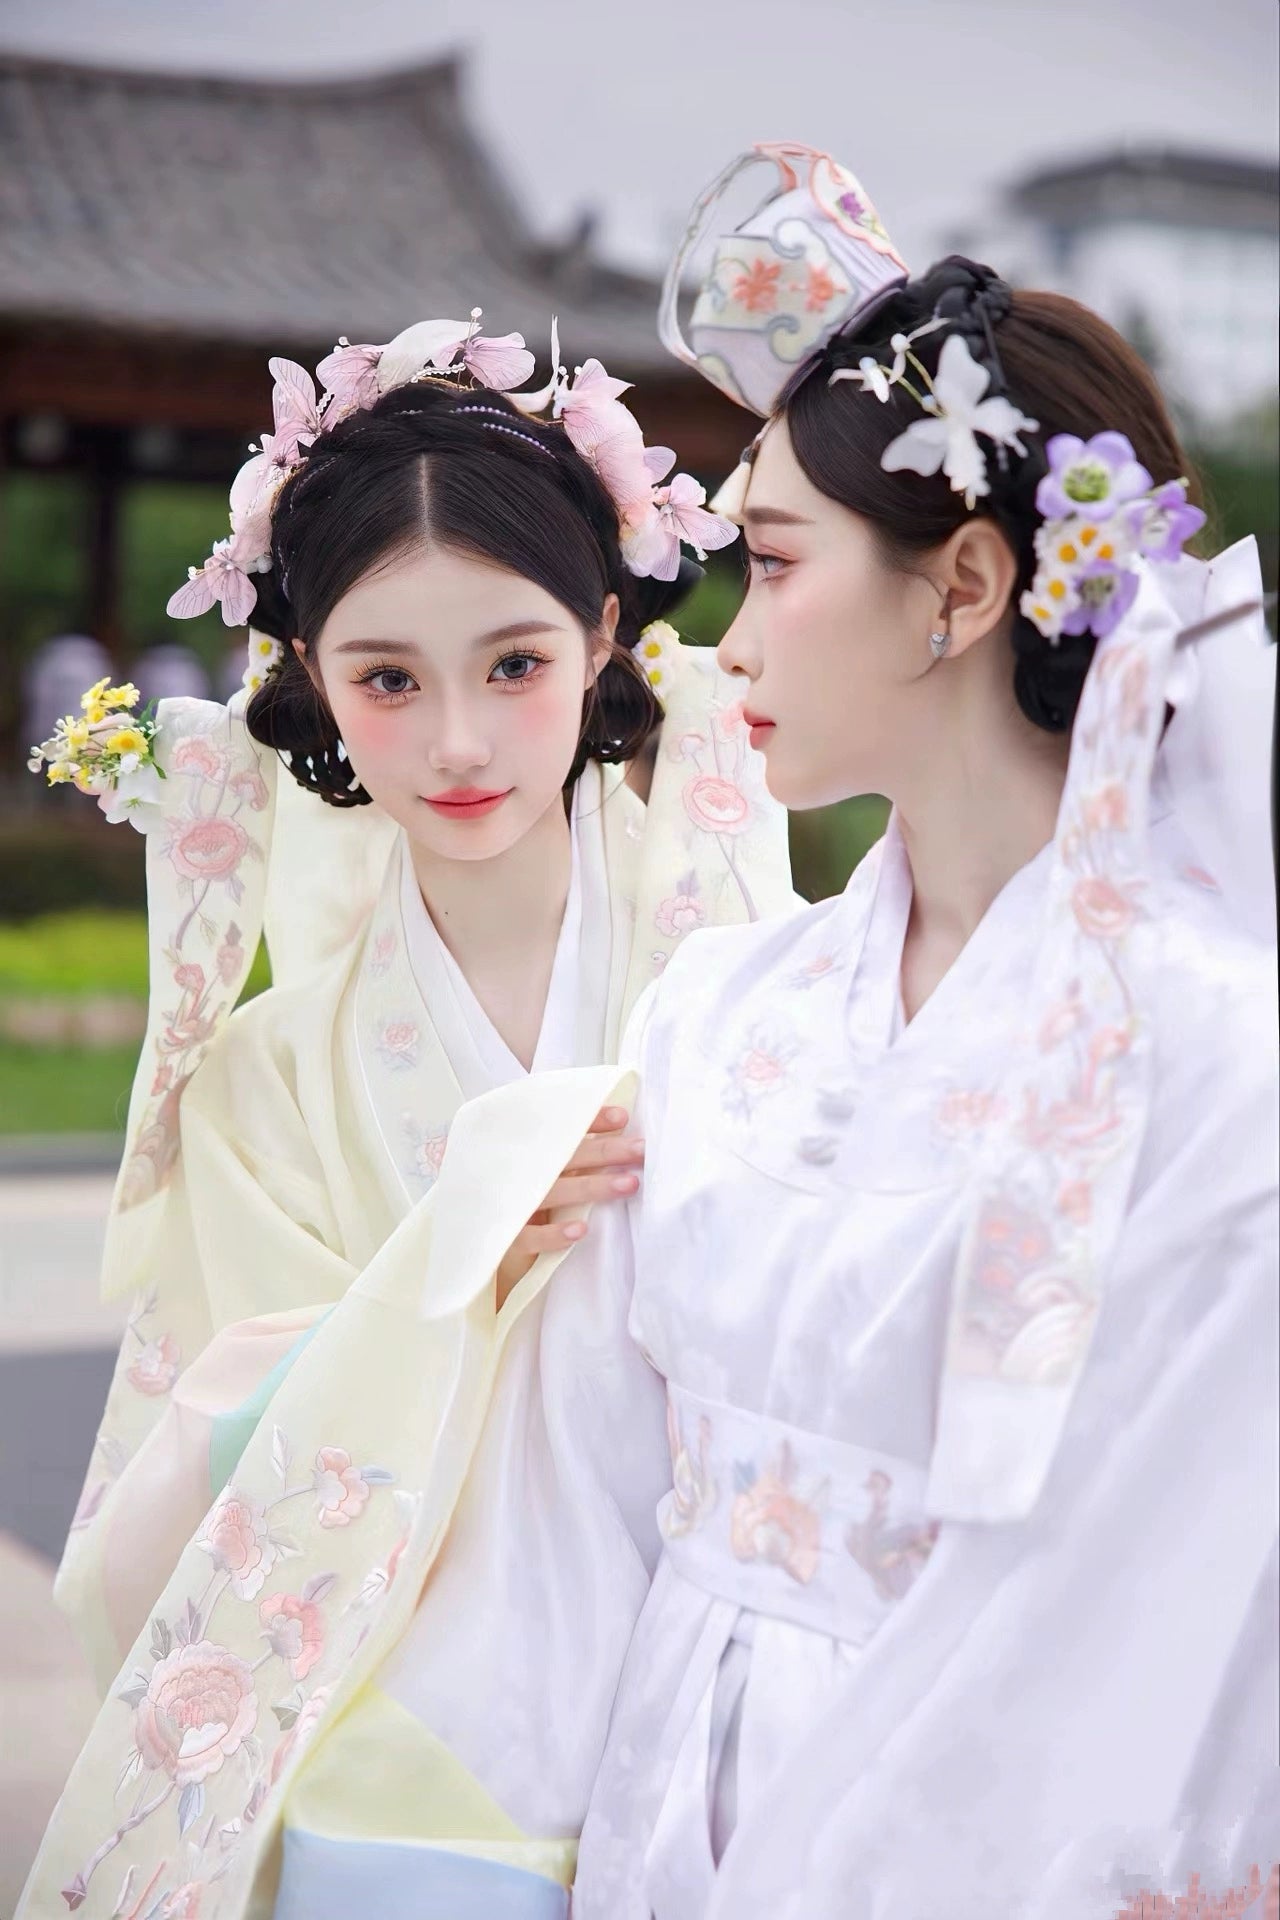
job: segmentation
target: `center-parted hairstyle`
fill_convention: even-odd
[[[479,392],[428,380],[389,390],[370,407],[349,414],[319,436],[280,492],[272,516],[270,571],[258,576],[254,628],[284,643],[281,664],[250,701],[246,721],[256,740],[285,754],[295,779],[332,805],[363,805],[370,797],[354,778],[323,695],[308,667],[324,624],[342,596],[370,573],[417,548],[444,550],[498,565],[522,576],[551,594],[590,633],[599,626],[607,596],[616,594],[621,611],[612,653],[584,700],[582,735],[565,787],[576,781],[588,760],[622,762],[634,757],[661,716],[661,706],[632,653],[643,627],[667,612],[700,575],[687,560],[673,581],[637,576],[623,562],[616,505],[595,473],[562,430],[525,417],[500,392]],[[292,649],[295,636],[303,642],[307,664]]]

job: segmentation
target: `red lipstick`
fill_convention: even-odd
[[[426,803],[442,817],[457,820],[472,819],[482,817],[494,811],[515,789],[496,791],[467,787],[453,789],[431,796],[424,796]]]
[[[766,717],[757,715],[744,708],[743,717],[750,731],[750,740],[752,747],[760,748],[776,723]]]

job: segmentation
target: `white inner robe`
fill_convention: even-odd
[[[630,1288],[626,1262],[610,1256],[597,1235],[561,1268],[512,1333],[466,1489],[409,1631],[379,1676],[379,1685],[442,1740],[520,1828],[544,1838],[573,1837],[581,1827],[625,1647],[658,1557],[656,1506],[666,1484],[663,1392],[657,1377],[625,1336]],[[532,1071],[598,1063],[605,1051],[605,1005],[610,970],[609,905],[598,822],[582,822],[575,804],[571,879]],[[464,1094],[469,1098],[526,1074],[481,1007],[430,918],[406,859],[402,903],[411,963]]]

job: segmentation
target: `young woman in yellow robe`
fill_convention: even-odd
[[[30,1875],[22,1915],[230,1916],[273,1911],[286,1826],[280,1912],[309,1912],[331,1840],[429,1846],[439,1871],[415,1912],[561,1913],[618,1668],[656,1556],[663,1400],[657,1378],[617,1335],[627,1306],[612,1263],[578,1260],[555,1288],[545,1282],[582,1228],[559,1210],[634,1191],[638,1153],[614,1108],[563,1183],[556,1176],[618,1075],[572,1071],[614,1059],[627,1010],[689,930],[788,907],[784,816],[765,797],[730,683],[659,621],[680,588],[680,539],[711,547],[732,536],[687,479],[657,487],[671,456],[649,449],[596,361],[537,395],[505,394],[533,369],[519,336],[488,342],[463,323],[424,322],[383,348],[343,347],[321,365],[322,399],[302,369],[276,361],[275,429],[232,488],[232,532],[170,606],[253,623],[249,690],[226,707],[176,700],[139,720],[130,689],[99,689],[36,757],[147,832],[153,997],[107,1244],[105,1290],[132,1298],[121,1356],[57,1585],[108,1695]],[[552,1208],[524,1239],[543,1258],[507,1298],[492,1283],[500,1254],[552,1186]],[[582,1618],[543,1617],[537,1598],[571,1555],[582,1570]],[[621,770],[662,719],[647,810]],[[263,930],[274,969],[272,989],[231,1015]],[[458,1108],[479,1096],[449,1141],[463,1197],[441,1209],[433,1186]],[[533,1070],[547,1104],[510,1107]]]

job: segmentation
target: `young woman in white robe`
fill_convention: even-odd
[[[1110,1920],[1128,1893],[1245,1888],[1276,1846],[1276,1005],[1267,779],[1273,673],[1252,541],[1207,564],[1177,554],[1203,517],[1184,503],[1185,460],[1152,377],[1112,329],[1065,297],[1018,292],[961,259],[909,282],[860,186],[826,157],[787,148],[776,198],[720,243],[691,330],[703,371],[770,414],[736,490],[749,550],[749,592],[719,658],[740,679],[773,796],[796,809],[879,791],[895,804],[889,830],[842,896],[774,926],[705,933],[687,945],[638,1011],[623,1057],[639,1069],[647,1165],[628,1243],[606,1219],[600,1242],[633,1268],[632,1337],[666,1379],[673,1479],[662,1509],[664,1552],[629,1653],[580,1847],[574,1920]],[[805,303],[806,277],[844,309],[825,334]]]
[[[373,1913],[560,1915],[622,1655],[656,1560],[664,1410],[657,1377],[625,1340],[626,1276],[589,1256],[549,1289],[495,1298],[492,1256],[525,1217],[551,1169],[535,1103],[506,1141],[503,1175],[441,1217],[432,1188],[463,1100],[614,1058],[627,1009],[691,927],[789,907],[784,815],[766,799],[729,681],[664,625],[641,625],[679,592],[679,534],[720,544],[733,529],[685,502],[678,527],[650,491],[656,463],[597,362],[557,388],[562,425],[536,418],[541,395],[508,399],[492,385],[526,376],[522,346],[427,322],[384,349],[346,349],[321,366],[331,396],[320,411],[304,371],[276,361],[276,432],[232,489],[233,538],[171,603],[189,614],[222,593],[228,619],[254,618],[249,700],[163,702],[149,749],[123,690],[95,689],[80,719],[40,753],[147,832],[153,1001],[110,1229],[104,1285],[136,1300],[56,1592],[86,1640],[107,1699],[54,1818],[19,1910],[175,1919],[272,1912],[294,1915]],[[554,1199],[576,1204],[634,1190],[637,1151],[613,1113]],[[647,810],[622,774],[666,708]],[[274,985],[229,1018],[264,926]],[[565,1219],[535,1225],[522,1244],[564,1250],[582,1229]],[[327,1798],[298,1774],[308,1750],[339,1789]],[[538,1603],[570,1580],[586,1618]]]

